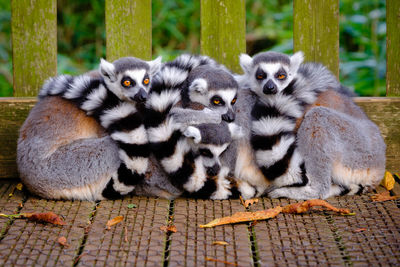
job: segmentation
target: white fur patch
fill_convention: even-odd
[[[172,121],[174,120],[167,119],[169,120],[163,122],[162,124],[157,127],[149,128],[147,130],[148,137],[151,143],[152,142],[162,142],[166,141],[170,138],[172,133],[177,129],[179,129],[179,125],[178,125]]]
[[[174,87],[180,84],[184,81],[185,81],[188,76],[188,71],[176,67],[172,67],[166,66],[161,71],[160,75],[165,84],[168,86]]]
[[[64,95],[65,98],[69,99],[73,99],[81,97],[83,92],[88,86],[90,83],[91,79],[89,76],[85,75],[76,76],[72,83],[70,88],[68,89]]]
[[[114,184],[113,185],[114,190],[121,194],[121,195],[125,195],[131,192],[136,187],[131,185],[126,185],[120,182],[119,181],[117,177],[113,177]]]
[[[218,175],[217,180],[217,190],[212,194],[210,198],[213,199],[220,199],[218,200],[227,199],[231,194],[230,187],[230,183],[226,178],[229,173],[229,168],[226,167],[222,167]]]
[[[375,187],[381,180],[384,174],[384,170],[372,168],[362,169],[352,169],[345,166],[342,163],[336,162],[333,164],[332,175],[332,180],[334,184],[343,185],[349,187],[352,185],[359,185]]]
[[[198,157],[195,161],[195,171],[193,174],[183,186],[184,189],[189,192],[195,192],[201,189],[203,186],[205,182],[206,178],[206,173],[204,168],[203,165],[201,157]]]
[[[120,149],[119,152],[119,156],[122,162],[123,161],[125,163],[128,169],[135,171],[140,174],[144,174],[147,170],[148,166],[148,158],[139,157],[135,157],[131,158],[126,154],[126,152]]]
[[[97,89],[90,93],[87,97],[88,100],[84,102],[81,106],[82,109],[89,112],[92,111],[97,108],[101,106],[105,99],[107,95],[107,89],[101,84],[98,89]]]
[[[202,94],[202,95],[206,93],[208,89],[208,84],[206,80],[202,78],[197,78],[191,83],[189,87],[189,91],[196,91],[198,93]]]
[[[244,181],[237,181],[238,187],[239,192],[240,192],[242,197],[245,199],[249,199],[254,197],[256,193],[256,192],[255,188],[251,186],[251,185]]]
[[[282,113],[286,115],[291,116],[296,118],[300,118],[303,114],[303,109],[299,102],[295,100],[292,96],[282,95],[283,94],[278,94],[266,99],[262,99],[262,101],[266,103],[268,105],[274,106]]]
[[[268,167],[272,165],[277,161],[281,159],[286,155],[287,151],[291,144],[295,143],[295,137],[293,136],[282,136],[279,143],[277,145],[273,146],[271,150],[262,150],[256,151],[255,156],[256,154],[256,160],[258,165]]]
[[[190,148],[187,143],[188,142],[184,139],[179,141],[178,141],[177,145],[176,145],[174,153],[168,158],[161,160],[161,164],[166,172],[168,173],[172,173],[176,171],[181,167],[183,162],[184,156],[189,150]]]
[[[121,141],[128,144],[144,144],[148,143],[147,133],[145,128],[142,124],[140,127],[130,131],[131,132],[115,132],[111,134],[111,138],[114,140]]]
[[[283,117],[264,117],[260,119],[260,120],[252,122],[252,130],[254,134],[267,136],[274,135],[280,132],[285,131],[293,131],[295,127],[295,123]]]
[[[137,111],[134,105],[133,104],[124,102],[126,103],[122,103],[115,107],[111,109],[105,111],[103,115],[101,116],[100,121],[101,119],[101,124],[104,128],[108,128],[109,125],[114,122],[131,114],[136,112]]]
[[[72,77],[68,75],[60,75],[53,79],[53,83],[47,85],[49,86],[47,94],[52,95],[56,95],[61,93],[65,91],[67,87],[67,84],[68,78]]]
[[[293,184],[302,182],[301,172],[300,165],[302,164],[303,160],[301,156],[298,152],[299,151],[295,150],[292,156],[290,163],[288,167],[288,171],[283,175],[274,180],[273,184],[279,187],[285,186]]]
[[[173,105],[177,103],[180,99],[180,91],[178,90],[169,90],[165,91],[163,91],[160,93],[162,94],[152,93],[146,103],[147,106],[159,112],[161,112],[165,111],[168,107],[168,106],[172,104]]]
[[[147,73],[146,69],[135,69],[133,70],[129,70],[125,71],[123,75],[121,76],[128,76],[135,81],[138,85],[142,85],[143,80],[146,73]]]

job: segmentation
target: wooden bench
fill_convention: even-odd
[[[368,195],[343,197],[328,199],[331,204],[352,209],[357,214],[353,216],[340,216],[327,212],[317,212],[301,215],[280,215],[276,218],[254,224],[231,225],[208,229],[200,229],[197,225],[206,223],[216,218],[247,210],[236,200],[215,201],[207,200],[179,199],[173,201],[141,197],[127,197],[121,200],[95,202],[73,201],[52,201],[39,198],[17,188],[18,174],[15,161],[18,130],[30,110],[35,104],[38,90],[45,79],[56,74],[56,0],[38,1],[19,0],[12,2],[12,30],[14,78],[14,98],[0,98],[0,212],[7,214],[35,211],[53,211],[63,216],[68,224],[63,227],[30,222],[25,220],[0,218],[0,265],[79,266],[108,265],[167,266],[204,266],[329,265],[400,265],[400,201],[372,203]],[[400,54],[399,50],[400,4],[398,0],[387,0],[387,98],[355,98],[357,102],[380,128],[387,145],[387,170],[397,172],[400,168],[400,98],[394,97],[400,95]],[[338,18],[338,0],[294,0],[294,49],[305,51],[306,59],[323,62],[339,76]],[[245,51],[245,0],[201,0],[201,51],[225,64],[235,71],[239,71],[238,55]],[[107,58],[111,60],[123,56],[130,55],[151,59],[151,0],[106,0]],[[263,198],[249,210],[259,210],[295,202],[291,200]],[[109,230],[105,229],[106,222],[118,215],[124,216],[124,220]],[[161,231],[160,226],[176,225],[177,233]],[[66,237],[69,247],[63,247],[56,240],[61,236]],[[397,182],[391,194],[400,196],[400,186]],[[226,246],[213,244],[216,240],[228,242]]]

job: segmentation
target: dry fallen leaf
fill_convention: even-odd
[[[177,230],[176,226],[172,225],[168,226],[160,226],[160,230],[164,231],[165,232],[171,232],[176,233],[177,231]]]
[[[29,220],[38,222],[55,224],[56,225],[64,225],[66,224],[61,217],[60,217],[56,214],[52,212],[47,212],[43,213],[24,213],[8,215],[4,214],[0,214],[0,216],[10,218],[25,218]]]
[[[58,238],[57,242],[61,245],[65,247],[69,247],[69,243],[68,245],[66,238],[63,236],[62,236]]]
[[[239,266],[235,263],[233,263],[223,260],[216,259],[207,257],[206,258],[205,257],[206,261],[210,261],[223,263],[228,265]]]
[[[390,192],[388,191],[386,191],[379,194],[375,194],[371,196],[371,200],[374,202],[382,202],[391,200],[395,200],[400,197],[398,196],[390,196]]]
[[[340,209],[333,206],[327,202],[323,200],[317,199],[312,199],[300,203],[296,203],[284,206],[282,212],[285,213],[298,214],[307,212],[308,211],[313,207],[317,206],[321,206],[327,209],[341,214],[352,215],[352,214],[349,209]]]
[[[356,229],[352,232],[357,233],[362,232],[367,230],[367,228],[359,228],[357,229]]]
[[[224,246],[229,245],[229,243],[225,241],[215,241],[211,244],[214,245],[223,245]]]
[[[23,184],[22,183],[18,183],[16,186],[16,189],[20,191],[22,190],[23,186]]]
[[[385,170],[385,174],[384,177],[381,182],[381,185],[387,189],[388,190],[392,190],[394,186],[395,182],[395,180],[393,176],[390,172],[386,171]]]
[[[253,199],[244,200],[240,195],[240,200],[242,204],[245,208],[247,208],[251,205],[258,203],[259,200],[257,198]]]
[[[278,206],[276,207],[271,209],[252,212],[237,212],[233,214],[234,215],[228,217],[218,218],[205,225],[199,225],[200,228],[207,228],[216,226],[221,225],[237,223],[242,222],[246,222],[259,220],[263,220],[272,218],[276,216],[282,211],[282,207]]]
[[[112,219],[107,221],[106,225],[106,229],[109,230],[111,229],[111,226],[115,225],[121,222],[124,218],[123,216],[116,216],[116,217]]]

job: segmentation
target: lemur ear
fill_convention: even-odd
[[[240,62],[240,65],[245,73],[248,74],[251,72],[252,67],[253,63],[253,58],[246,54],[241,54],[239,58]]]
[[[150,67],[150,71],[149,72],[150,76],[154,76],[156,73],[160,71],[162,64],[162,56],[160,56],[155,59],[151,61],[147,61]]]
[[[208,89],[208,85],[206,80],[201,78],[197,78],[191,83],[189,87],[189,91],[195,91],[203,95],[207,93]]]
[[[243,137],[244,137],[244,133],[242,127],[234,123],[229,123],[228,126],[232,139],[235,140],[239,139]]]
[[[104,79],[107,79],[111,81],[112,82],[116,81],[116,77],[115,68],[113,64],[101,58],[100,61],[100,68],[99,66],[100,72],[101,74]]]
[[[184,136],[189,137],[187,138],[192,138],[193,140],[196,144],[200,143],[201,139],[201,134],[199,129],[193,126],[188,126],[184,132],[183,131]]]
[[[290,73],[293,74],[297,72],[300,66],[304,59],[304,53],[301,51],[299,51],[290,57]]]

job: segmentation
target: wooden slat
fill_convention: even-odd
[[[262,266],[336,266],[345,265],[342,258],[341,251],[336,242],[330,226],[323,213],[315,214],[294,215],[292,214],[280,214],[275,218],[262,222],[257,223],[254,227],[255,237],[260,261]],[[288,205],[298,201],[283,199],[273,199],[263,198],[260,203],[251,208],[253,211]]]
[[[13,78],[14,96],[35,96],[45,80],[49,77],[56,75],[57,59],[57,19],[56,12],[57,0],[12,0],[12,26],[13,74]]]
[[[304,51],[306,61],[314,61],[323,63],[339,78],[339,0],[294,0],[293,20],[294,26],[293,38],[295,51]]]
[[[166,233],[160,230],[160,227],[167,224],[169,212],[169,201],[164,199],[159,199],[139,197],[134,197],[113,201],[102,201],[97,208],[96,214],[83,251],[78,266],[92,266],[96,265],[107,266],[163,266],[163,255],[166,237]],[[106,225],[107,221],[117,216],[123,216],[124,220],[107,230]],[[128,204],[135,204],[137,208],[128,208]]]
[[[0,178],[17,178],[18,176],[17,168],[15,160],[16,158],[16,151],[18,135],[18,131],[28,114],[30,110],[37,101],[33,98],[0,98]]]
[[[30,197],[27,201],[20,212],[45,212],[52,211],[64,217],[66,224],[65,226],[59,226],[48,224],[37,223],[22,219],[16,219],[11,226],[4,238],[0,243],[0,257],[5,265],[12,266],[72,266],[78,255],[80,247],[83,241],[85,233],[85,229],[91,225],[89,223],[95,203],[84,201],[54,201],[41,199],[34,197]],[[63,247],[56,241],[61,235],[65,237],[69,245],[68,247]]]
[[[152,52],[151,48],[152,42],[151,6],[151,0],[106,0],[105,12],[106,16],[105,22],[106,24],[106,46],[107,60],[112,61],[121,57],[132,56],[147,60],[151,59]]]
[[[400,121],[400,98],[356,98],[356,103],[366,112],[370,119],[376,123],[380,129],[381,132],[387,146],[386,157],[386,166],[387,170],[394,172],[398,172],[400,168]]]
[[[387,34],[387,71],[386,76],[387,96],[400,96],[400,48],[399,50],[400,36],[399,32],[400,26],[400,1],[396,0],[386,0],[386,12]]]
[[[227,216],[239,211],[244,211],[244,207],[240,204],[239,200],[229,200],[217,201],[207,200],[175,199],[173,222],[177,228],[177,232],[171,235],[171,242],[169,250],[169,266],[208,266],[206,258],[210,258],[221,261],[227,261],[238,266],[253,266],[252,262],[251,245],[246,224],[221,226],[214,228],[199,228],[199,224],[205,224],[216,218]],[[216,241],[224,241],[229,244],[225,246],[217,245],[212,244]],[[214,266],[215,262],[210,261],[209,265]]]
[[[239,66],[239,55],[246,52],[245,33],[246,29],[245,24],[245,0],[237,0],[233,1],[227,0],[201,0],[201,53],[208,55],[214,58],[219,62],[226,65],[227,67],[236,72],[241,72],[241,68]]]
[[[18,130],[36,101],[34,98],[0,98],[0,178],[16,178],[18,175],[15,161],[16,155],[16,143],[18,136]],[[379,127],[387,145],[387,169],[394,172],[400,169],[400,138],[400,108],[400,98],[355,98],[356,103],[362,107],[367,114]]]

